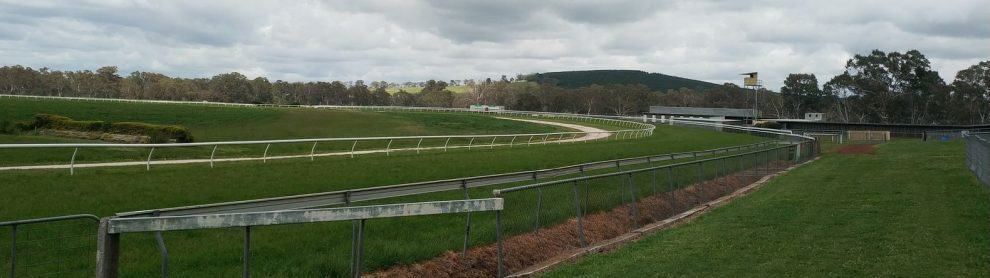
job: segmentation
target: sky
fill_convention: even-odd
[[[848,0],[814,1],[742,1],[720,0],[665,1],[584,0],[500,1],[449,0],[277,1],[133,1],[111,0],[92,1],[0,0],[0,65],[20,65],[65,70],[94,70],[104,65],[116,65],[123,75],[138,70],[183,77],[207,77],[234,70],[250,77],[265,76],[271,80],[302,81],[360,80],[413,81],[496,77],[537,72],[598,69],[634,69],[708,81],[742,83],[739,73],[758,71],[766,86],[777,91],[788,73],[815,73],[821,83],[842,72],[845,62],[855,54],[866,54],[875,49],[904,52],[915,48],[925,54],[948,83],[957,71],[990,58],[990,0],[894,1]]]

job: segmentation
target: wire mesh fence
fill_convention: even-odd
[[[966,145],[966,163],[968,167],[984,185],[990,186],[990,133],[970,133],[965,136],[964,137]]]
[[[6,270],[0,273],[0,277],[84,277],[93,275],[96,237],[95,233],[97,226],[96,217],[91,215],[74,215],[70,216],[48,218],[25,221],[13,221],[0,223],[0,231],[6,231],[9,236],[0,239],[0,249],[8,251],[0,253],[0,269]]]
[[[753,182],[766,175],[814,157],[816,150],[813,142],[676,164],[534,184],[498,190],[493,194],[505,200],[504,223],[506,266],[510,272],[518,271],[533,263],[545,260],[575,248],[593,245],[686,211],[699,205],[724,196]]]

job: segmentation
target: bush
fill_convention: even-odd
[[[16,128],[23,130],[29,130],[41,128],[46,129],[79,131],[88,132],[100,132],[144,136],[149,136],[151,141],[155,143],[167,142],[174,139],[177,142],[192,142],[193,138],[189,130],[183,127],[174,125],[158,125],[134,122],[124,122],[110,123],[103,121],[77,121],[70,118],[58,115],[44,114],[37,114],[31,122],[16,123]]]
[[[783,127],[782,124],[781,124],[777,122],[764,122],[756,125],[756,127],[774,129],[780,129]]]
[[[6,120],[0,120],[0,134],[12,134],[16,132],[17,124],[10,122],[12,121]]]

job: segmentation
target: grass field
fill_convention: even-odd
[[[554,277],[596,277],[617,275],[627,277],[682,276],[720,277],[755,276],[902,276],[925,277],[985,277],[990,275],[990,236],[988,192],[964,166],[963,142],[939,143],[910,140],[886,143],[878,146],[877,155],[828,153],[818,161],[771,181],[757,192],[715,210],[683,226],[657,233],[611,253],[591,256],[575,264],[564,266],[545,276]]]
[[[342,137],[404,136],[450,134],[491,134],[536,133],[573,130],[559,127],[493,118],[485,115],[399,112],[370,112],[293,108],[212,107],[192,105],[177,105],[39,100],[21,99],[0,99],[0,118],[15,121],[29,120],[37,113],[58,114],[82,120],[132,121],[162,124],[176,124],[188,127],[198,142]],[[67,164],[73,149],[5,149],[0,151],[0,165],[47,164]],[[76,158],[77,163],[129,160],[143,160],[149,154],[147,149],[119,149],[82,150]],[[212,146],[190,148],[157,150],[155,159],[209,158]],[[83,142],[87,141],[53,137],[24,135],[0,135],[0,143],[32,143]],[[238,146],[226,146],[218,149],[217,157],[261,156],[266,145]],[[310,151],[311,143],[273,145],[272,154],[304,154]],[[327,143],[319,145],[319,152],[350,150],[351,142]],[[361,145],[358,149],[384,148],[385,141]],[[417,142],[396,142],[396,148]],[[429,144],[441,144],[444,142],[425,142]]]
[[[267,162],[241,162],[221,163],[212,169],[202,164],[158,166],[149,171],[136,167],[81,169],[71,176],[65,170],[0,172],[0,197],[0,219],[18,219],[79,213],[91,213],[104,216],[117,212],[250,199],[327,191],[546,168],[601,160],[747,144],[765,140],[756,137],[680,127],[660,126],[652,137],[640,139],[467,151],[457,150],[419,155],[411,153],[332,158],[275,160]],[[262,227],[253,230],[255,273],[264,276],[336,276],[347,271],[350,223],[317,224]],[[369,225],[367,269],[371,270],[399,263],[408,263],[431,258],[443,251],[459,249],[464,220],[463,216],[440,216],[406,220],[372,221]],[[174,276],[229,276],[239,274],[240,229],[214,230],[166,233]],[[122,272],[134,276],[157,275],[158,259],[153,238],[148,234],[124,235],[123,244]],[[472,245],[484,244],[492,241],[491,215],[477,215],[479,223]],[[215,113],[229,113],[230,124],[242,125],[253,122],[247,117],[257,117],[260,122],[279,115],[262,117],[232,108],[218,108],[232,110]],[[462,198],[460,191],[406,198],[397,201],[448,199]],[[101,115],[98,108],[69,109],[62,113],[82,119],[87,115]],[[480,188],[469,193],[473,197],[490,197],[492,188]],[[172,109],[148,106],[131,109],[137,113]],[[145,116],[144,121],[167,120],[179,116]],[[18,113],[4,112],[13,115],[30,115],[32,110],[18,105]],[[278,110],[256,110],[260,113],[288,113]],[[436,244],[401,244],[401,242],[432,242]],[[435,117],[429,114],[416,114],[407,117]],[[436,117],[456,117],[459,122],[462,115],[442,115]],[[181,106],[177,110],[200,108]],[[82,263],[91,262],[87,254]],[[368,117],[380,116],[373,113],[366,113]],[[219,139],[225,133],[216,132]],[[218,131],[225,125],[217,124]],[[359,133],[361,126],[352,131]]]

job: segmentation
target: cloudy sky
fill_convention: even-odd
[[[0,63],[67,70],[94,69],[104,65],[116,65],[125,73],[137,70],[158,72],[181,77],[208,77],[221,72],[238,71],[250,77],[260,76],[291,81],[328,80],[378,80],[401,81],[478,78],[546,71],[594,69],[636,69],[716,82],[737,82],[741,72],[759,71],[768,86],[777,89],[788,72],[811,72],[824,80],[841,72],[844,62],[853,55],[876,49],[891,51],[921,50],[948,81],[957,71],[990,57],[990,0],[896,1],[842,0],[820,1],[743,1],[715,0],[669,1],[555,0],[529,1],[424,1],[420,0],[372,1],[88,1],[0,0]]]

